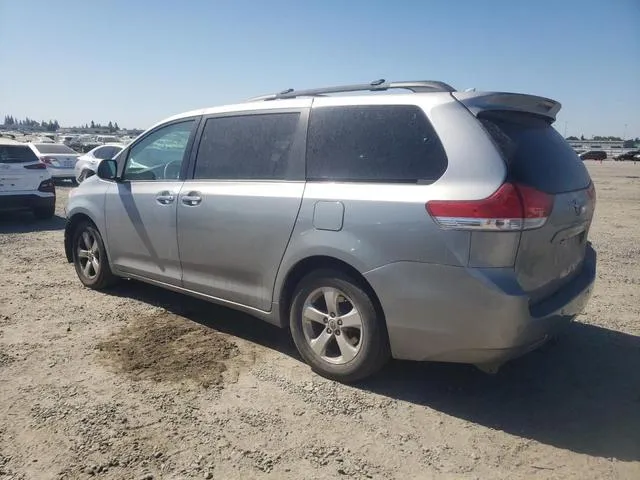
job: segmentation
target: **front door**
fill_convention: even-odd
[[[288,111],[247,113],[207,118],[202,130],[192,179],[186,180],[178,199],[178,238],[183,270],[183,287],[218,298],[266,311],[271,309],[273,288],[279,265],[289,241],[298,213],[304,189],[304,132],[306,128],[306,116],[303,111]]]
[[[196,120],[190,119],[183,121],[161,126],[136,142],[128,151],[121,179],[110,186],[106,194],[105,211],[107,226],[107,237],[111,262],[120,274],[132,274],[175,285],[180,285],[182,273],[177,243],[176,214],[177,201],[183,182],[185,167],[194,135]]]

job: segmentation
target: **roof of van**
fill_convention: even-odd
[[[178,114],[156,123],[152,128],[168,122],[203,115],[282,108],[305,108],[311,105],[314,98],[322,102],[336,103],[351,102],[355,105],[368,104],[372,98],[378,98],[374,103],[389,103],[389,97],[400,103],[410,103],[417,100],[416,95],[442,96],[453,97],[474,113],[486,109],[522,110],[548,117],[553,121],[561,107],[560,103],[552,99],[528,94],[505,92],[482,92],[472,89],[461,92],[441,81],[413,81],[389,82],[382,79],[370,83],[300,90],[288,89],[281,92],[252,98],[244,102],[194,110]],[[361,95],[365,93],[377,93],[382,91],[386,95]],[[350,92],[354,95],[332,95]]]

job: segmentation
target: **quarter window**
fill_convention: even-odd
[[[333,180],[342,181],[431,183],[441,177],[447,166],[447,158],[439,138],[422,110],[415,106],[405,105],[319,107],[311,111],[307,148],[307,179],[312,180]]]
[[[194,175],[194,179],[223,179],[274,180],[292,179],[294,168],[291,151],[299,121],[300,113],[269,113],[211,118],[206,121],[198,151]]]

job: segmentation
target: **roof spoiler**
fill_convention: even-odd
[[[491,110],[504,110],[524,112],[543,116],[555,121],[557,113],[561,110],[561,103],[548,98],[525,94],[498,92],[452,92],[453,96],[470,110],[475,115],[482,111]]]

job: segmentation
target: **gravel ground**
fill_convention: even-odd
[[[527,478],[588,479],[639,479],[640,471],[640,164],[588,163],[598,191],[597,211],[591,237],[599,253],[598,282],[589,308],[561,337],[539,350],[509,364],[493,377],[468,366],[393,362],[379,376],[359,386],[344,386],[316,376],[300,361],[289,339],[282,331],[242,314],[135,282],[126,282],[105,294],[83,288],[63,255],[63,207],[70,188],[58,187],[58,217],[43,223],[22,214],[0,217],[0,479],[122,479],[368,478],[521,479]]]

